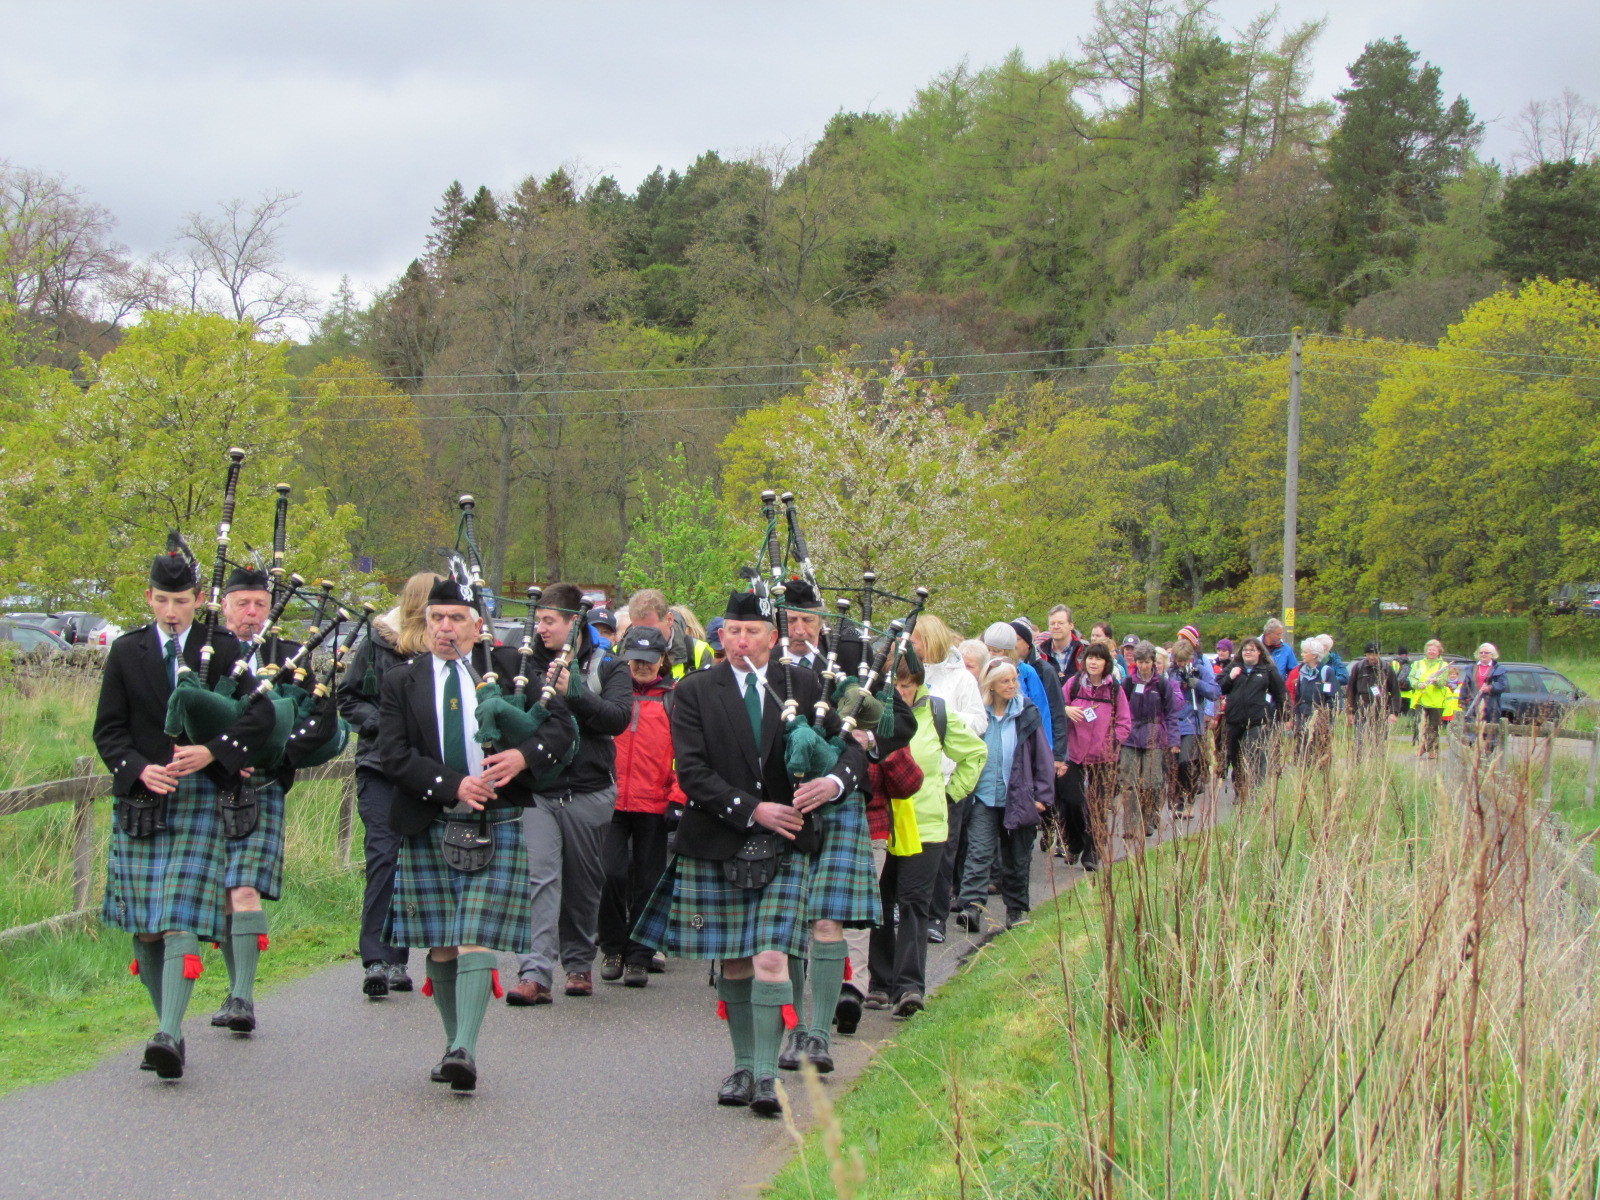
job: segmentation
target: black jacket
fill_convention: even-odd
[[[1227,697],[1226,722],[1231,728],[1264,724],[1283,717],[1288,699],[1287,690],[1283,678],[1270,658],[1266,657],[1253,668],[1247,667],[1240,661],[1235,661],[1219,681],[1222,694]],[[1233,677],[1234,668],[1240,668],[1240,675]]]
[[[587,627],[582,632],[579,652],[572,673],[583,677],[583,690],[566,701],[581,731],[578,754],[566,770],[543,789],[547,794],[598,792],[614,785],[615,750],[614,737],[626,730],[632,718],[632,688],[630,672],[624,662],[606,656],[606,651],[594,643]],[[557,652],[548,650],[534,637],[529,672],[529,690],[536,692]],[[510,671],[500,671],[506,682],[516,677],[517,652],[504,648],[509,655]],[[588,685],[597,657],[601,656],[595,690]]]
[[[356,767],[382,771],[378,750],[379,708],[382,683],[389,671],[408,661],[396,649],[392,638],[375,626],[369,626],[369,631],[353,651],[347,667],[336,688],[336,696],[339,712],[359,736],[355,754]],[[377,678],[377,691],[370,695],[365,690],[365,677],[370,667]]]
[[[780,733],[780,705],[770,693],[764,700],[760,745],[758,749],[732,667],[725,661],[686,676],[677,684],[672,719],[673,744],[679,784],[686,796],[686,808],[676,836],[676,852],[692,857],[721,861],[734,856],[750,829],[755,806],[762,801],[791,805],[795,787],[784,760],[784,740]],[[843,782],[845,794],[866,784],[866,754],[852,739],[831,772]],[[802,715],[810,713],[820,694],[820,679],[810,670],[790,667],[790,688]],[[814,853],[819,844],[815,821],[809,813],[793,844],[801,852]],[[770,660],[765,673],[772,690],[783,695],[782,664]],[[830,739],[840,731],[841,721],[831,711],[823,728]]]
[[[172,689],[163,658],[159,634],[152,623],[117,638],[107,655],[92,736],[99,754],[113,777],[113,793],[120,796],[131,795],[143,769],[152,763],[164,765],[171,761],[176,741],[163,731]],[[227,787],[273,728],[273,714],[269,703],[252,703],[225,734],[205,744],[216,760],[204,773],[221,787]],[[231,672],[239,656],[238,642],[220,627],[213,639],[212,677],[219,680]],[[203,630],[197,625],[188,632],[182,657],[190,667],[198,671]],[[253,676],[245,675],[240,691],[254,686]]]
[[[390,818],[392,826],[402,834],[418,833],[457,801],[456,792],[464,776],[443,764],[434,699],[433,655],[423,654],[386,673],[383,681],[379,708],[378,750],[381,769],[397,787]],[[527,759],[530,768],[499,790],[497,807],[529,807],[533,802],[533,781],[564,754],[572,739],[572,725],[565,704],[558,698],[551,702],[550,717],[529,741],[517,747]],[[507,679],[515,675],[515,653],[506,647],[493,650],[496,669]]]
[[[1351,665],[1347,690],[1347,702],[1349,711],[1353,717],[1365,720],[1385,718],[1389,715],[1399,715],[1403,710],[1399,676],[1381,661],[1375,667],[1363,657]]]

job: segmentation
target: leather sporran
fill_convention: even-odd
[[[722,863],[725,878],[739,888],[746,889],[765,887],[775,876],[785,850],[784,842],[776,833],[763,832],[748,835],[735,855]]]
[[[237,785],[223,792],[219,802],[219,813],[222,830],[226,839],[235,840],[247,836],[256,830],[260,815],[260,802],[258,789],[248,781],[240,780]]]
[[[448,866],[455,870],[467,873],[481,871],[492,862],[494,855],[494,839],[486,818],[475,821],[445,820],[442,841],[443,856]]]
[[[157,796],[139,785],[133,795],[115,797],[114,812],[118,828],[127,836],[133,838],[147,838],[166,828],[166,800],[164,796]]]

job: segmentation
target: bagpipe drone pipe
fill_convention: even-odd
[[[232,447],[225,486],[198,670],[181,667],[167,710],[165,728],[167,735],[200,745],[228,731],[252,702],[271,703],[275,718],[271,732],[252,756],[249,766],[268,770],[313,766],[338,756],[348,741],[349,727],[338,717],[332,693],[335,674],[372,615],[371,605],[362,605],[364,615],[358,621],[333,596],[333,583],[323,579],[319,596],[306,594],[301,576],[284,572],[289,485],[278,484],[270,590],[271,602],[255,686],[244,687],[251,668],[242,654],[229,674],[213,681],[211,667],[217,628],[221,621],[223,582],[229,565],[240,566],[229,556],[244,450]],[[310,636],[287,663],[278,661],[285,610],[297,598],[314,607]],[[317,685],[310,654],[337,631],[347,621],[353,626],[343,652],[332,655],[327,684]],[[176,533],[171,536],[189,560],[198,584],[198,568],[188,544]]]

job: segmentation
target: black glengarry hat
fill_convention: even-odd
[[[225,596],[237,591],[270,591],[272,586],[269,576],[263,571],[253,568],[238,566],[232,570],[221,593]]]
[[[476,598],[474,590],[469,584],[458,583],[455,579],[445,577],[436,581],[428,594],[427,605],[437,605],[474,606]]]
[[[785,582],[784,603],[788,609],[819,611],[822,603],[818,592],[806,579],[792,579]]]
[[[771,602],[768,598],[749,591],[734,591],[730,595],[726,611],[723,615],[726,621],[760,621],[775,623]]]
[[[196,590],[197,582],[193,570],[188,562],[181,554],[175,552],[159,555],[153,560],[149,573],[149,585],[152,589],[168,592],[182,592]]]

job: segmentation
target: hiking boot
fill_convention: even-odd
[[[621,954],[607,954],[603,956],[600,971],[600,978],[607,982],[614,982],[620,979],[623,973],[623,962]]]

